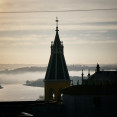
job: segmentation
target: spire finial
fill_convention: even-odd
[[[56,19],[56,27],[58,27],[58,21],[59,21],[57,16]]]
[[[59,21],[57,16],[56,19],[56,31],[60,31],[58,29],[58,23]]]
[[[100,71],[100,67],[98,63],[97,62],[96,72],[99,72]]]
[[[83,68],[82,70],[82,75],[81,73],[82,77],[82,86],[83,84],[83,77],[84,73],[83,72]]]

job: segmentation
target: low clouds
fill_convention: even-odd
[[[31,62],[31,58],[28,62],[29,57],[33,55],[37,57],[37,60],[35,63],[47,63],[50,50],[51,41],[53,41],[55,37],[55,33],[56,25],[55,18],[58,17],[60,21],[59,22],[59,30],[60,38],[63,42],[65,46],[66,55],[69,61],[66,63],[73,63],[73,62],[77,63],[78,58],[83,64],[84,59],[86,58],[90,59],[88,55],[83,59],[79,59],[79,55],[76,54],[78,50],[85,51],[86,48],[88,51],[92,51],[91,58],[92,56],[93,62],[97,60],[92,52],[97,53],[97,56],[101,56],[106,54],[106,49],[109,50],[108,53],[109,57],[113,59],[113,62],[116,62],[117,58],[116,52],[113,50],[117,49],[115,45],[117,42],[117,19],[116,10],[112,11],[104,11],[78,12],[56,13],[28,13],[0,14],[0,54],[2,61],[6,60],[8,64],[9,63],[13,63],[13,61],[17,62],[22,55],[22,60],[28,63]],[[117,7],[117,1],[115,0],[58,0],[16,0],[5,0],[0,3],[0,11],[25,11],[56,10],[63,10],[82,9],[86,9],[113,8]],[[100,51],[95,47],[96,43],[100,47],[101,45],[102,50]],[[11,62],[8,58],[10,52],[13,57]],[[69,59],[69,55],[76,57],[76,60]],[[22,61],[18,61],[18,63],[25,63]],[[34,62],[32,59],[32,63]],[[87,48],[84,47],[87,46]],[[92,44],[92,49],[91,47]],[[19,52],[19,57],[18,55]]]
[[[5,9],[3,10],[13,11],[11,10],[15,11],[30,10],[57,10],[72,9],[83,9],[98,8],[109,8],[116,7],[117,3],[117,1],[115,0],[63,0],[65,1],[61,0],[48,0],[50,1],[44,0],[19,0],[21,1],[17,0],[5,0],[0,3],[0,5]]]

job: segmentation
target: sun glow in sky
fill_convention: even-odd
[[[117,63],[117,10],[107,10],[103,11],[89,11],[67,12],[49,12],[27,13],[0,13],[0,64],[48,64],[50,53],[50,49],[51,41],[53,41],[55,37],[55,31],[56,25],[55,18],[58,17],[59,19],[59,32],[60,40],[63,41],[64,47],[64,53],[66,60],[67,64],[97,64],[95,63],[110,64]],[[11,12],[34,11],[47,10],[51,11],[54,10],[64,10],[85,9],[100,9],[117,8],[117,0],[59,0],[19,0],[0,0],[0,12]]]

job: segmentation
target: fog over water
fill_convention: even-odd
[[[15,101],[30,100],[34,100],[39,99],[39,96],[43,96],[44,94],[44,88],[40,87],[34,87],[22,85],[25,84],[26,80],[36,80],[40,78],[41,80],[44,77],[45,73],[46,72],[26,72],[28,73],[14,74],[0,74],[0,84],[2,85],[3,89],[0,89],[0,101]]]
[[[3,87],[3,89],[0,89],[0,101],[13,101],[30,100],[34,100],[39,99],[40,96],[44,96],[44,88],[42,87],[34,87],[22,85],[25,84],[27,80],[31,80],[44,79],[45,75],[45,72],[25,72],[27,73],[15,74],[0,74],[0,83]],[[81,76],[81,71],[71,71],[69,72],[70,76]],[[86,71],[84,71],[84,73],[86,76],[88,72]]]
[[[3,84],[23,84],[27,81],[25,80],[32,80],[43,79],[44,78],[45,72],[25,72],[27,73],[15,74],[0,74],[0,83]]]
[[[45,76],[46,71],[36,71],[32,72],[26,71],[28,72],[24,71],[26,72],[21,72],[13,73],[15,72],[11,73],[13,72],[0,73],[0,84],[4,88],[0,89],[0,101],[13,101],[30,100],[36,100],[43,96],[44,96],[44,88],[42,87],[38,87],[28,86],[24,85],[28,79],[30,81],[34,81],[40,79],[42,79],[43,80]],[[70,76],[78,76],[76,77],[75,77],[74,82],[77,82],[79,80],[80,85],[81,83],[81,78],[82,70],[78,70],[74,71],[70,70],[69,73]],[[4,70],[8,68],[8,71],[14,68],[16,69],[14,69],[15,71],[18,67],[19,66],[11,65],[13,66],[8,65],[3,67],[5,68],[1,70]],[[86,71],[86,69],[82,72],[84,73],[84,77],[87,78],[88,72],[88,68]],[[90,74],[92,74],[96,71],[92,70],[91,69]],[[20,67],[22,67],[21,64]],[[23,67],[25,67],[24,64]]]
[[[14,84],[10,85],[3,85],[4,88],[0,90],[0,101],[24,101],[28,100],[27,101],[31,100],[35,100],[39,99],[39,96],[43,96],[44,94],[44,88],[38,87],[31,87],[20,84]]]

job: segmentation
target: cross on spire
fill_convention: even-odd
[[[60,31],[58,29],[58,23],[59,21],[57,16],[56,19],[56,31]]]
[[[56,27],[58,27],[58,21],[59,23],[58,17],[56,17]]]

